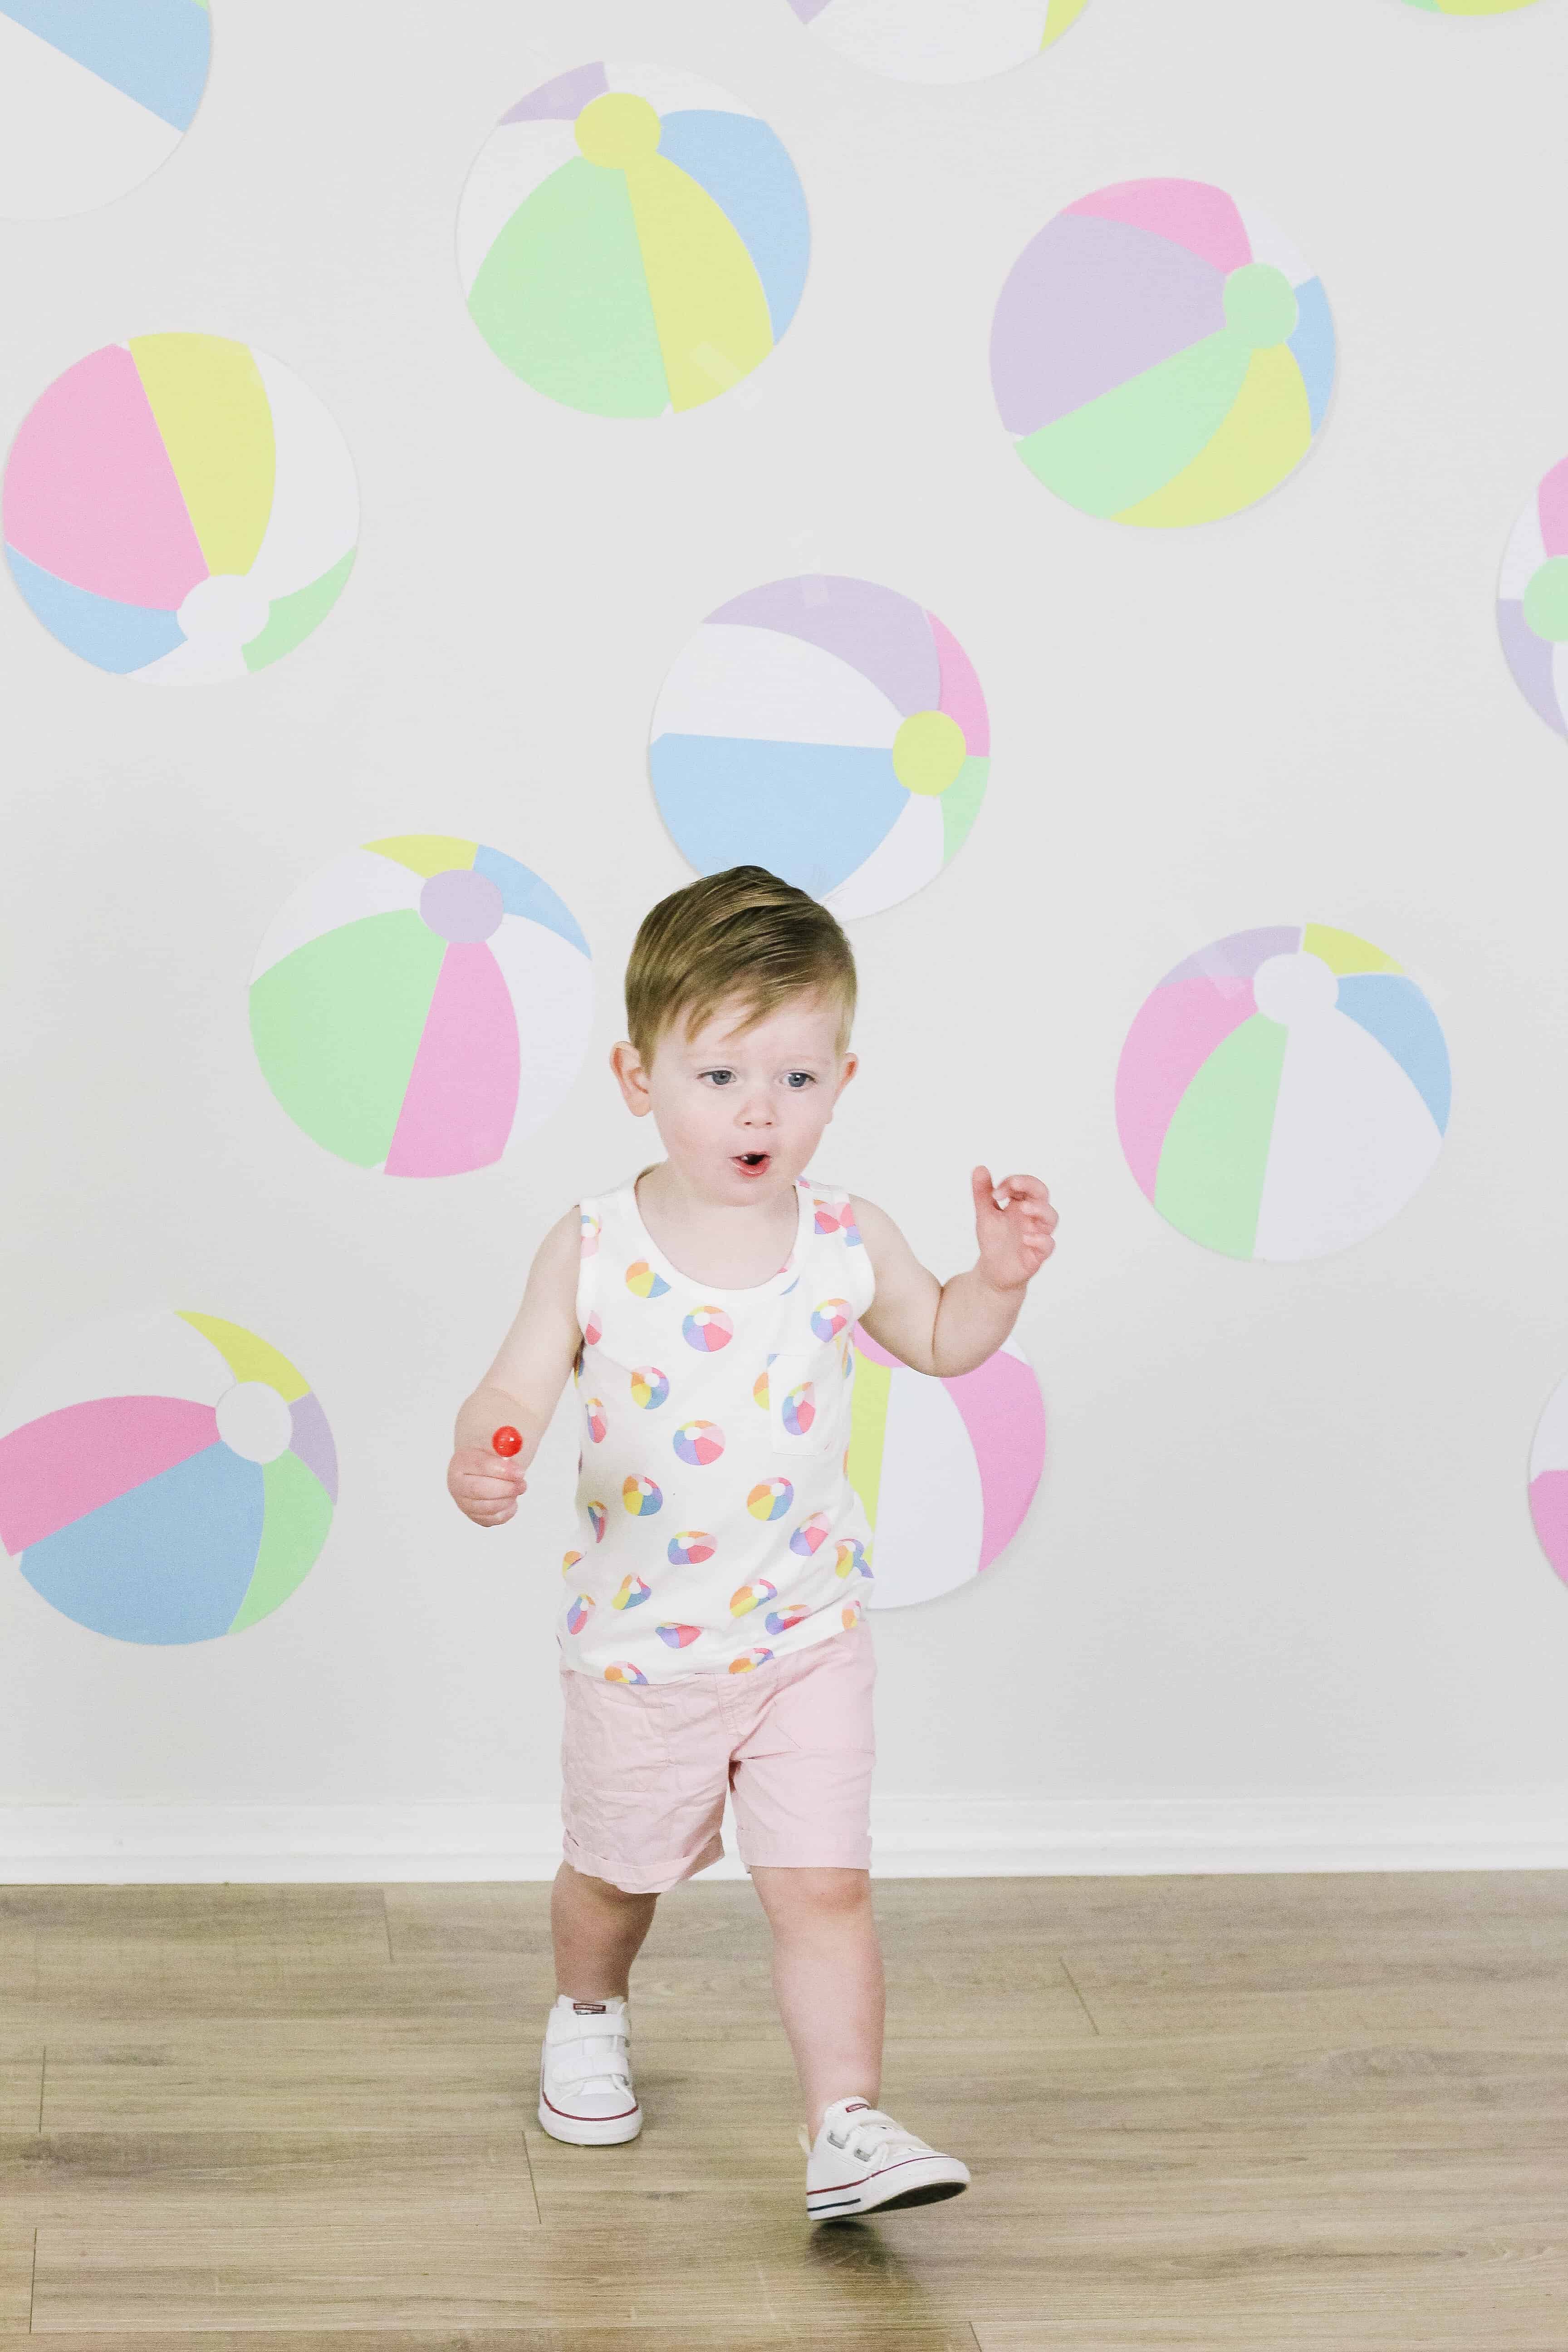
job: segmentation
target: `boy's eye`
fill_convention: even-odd
[[[815,1078],[812,1073],[802,1071],[794,1071],[787,1074],[785,1084],[790,1089],[797,1091],[802,1090],[815,1083]]]
[[[702,1080],[710,1080],[715,1086],[723,1087],[732,1082],[734,1073],[727,1068],[717,1068],[704,1071],[700,1074]]]

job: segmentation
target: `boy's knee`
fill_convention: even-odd
[[[780,1867],[768,1871],[762,1893],[764,1905],[772,1916],[821,1919],[849,1918],[869,1907],[869,1874],[857,1869],[827,1867]]]

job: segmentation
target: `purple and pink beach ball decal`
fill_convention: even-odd
[[[1033,1369],[1011,1341],[969,1373],[942,1380],[922,1375],[900,1363],[857,1326],[848,1475],[873,1528],[871,1605],[885,1609],[926,1601],[953,1590],[992,1565],[1019,1529],[1043,1474],[1046,1445],[1045,1409]]]
[[[1566,457],[1545,474],[1510,535],[1499,582],[1498,623],[1504,652],[1517,686],[1531,708],[1556,733],[1568,737],[1568,460]]]
[[[588,946],[569,909],[538,876],[519,862],[475,841],[420,835],[369,843],[318,872],[288,901],[265,938],[251,975],[249,1008],[253,1043],[265,1080],[288,1115],[321,1146],[353,1164],[394,1176],[438,1177],[488,1167],[555,1110],[574,1080],[588,1040],[594,1003]]]
[[[1568,1381],[1566,1377],[1553,1391],[1537,1425],[1531,1453],[1529,1497],[1533,1527],[1542,1547],[1555,1574],[1568,1585]]]

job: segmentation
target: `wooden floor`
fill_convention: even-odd
[[[791,2072],[768,1999],[766,1948],[749,1886],[696,1884],[666,1899],[638,1973],[632,2012],[647,2127],[629,2148],[578,2151],[552,2143],[535,2126],[537,2044],[550,1988],[545,1887],[510,1885],[0,1888],[0,2335],[47,2336],[62,2352],[177,2342],[183,2352],[316,2352],[348,2331],[374,2333],[379,2352],[740,2352],[819,2346],[839,2352],[1035,2352],[1035,2347],[1568,2347],[1568,1873],[879,1883],[891,1998],[887,2105],[973,2169],[969,2196],[872,2224],[808,2228]]]

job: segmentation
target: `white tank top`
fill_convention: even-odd
[[[847,1477],[853,1328],[874,1297],[874,1277],[845,1192],[799,1180],[795,1246],[779,1272],[762,1285],[732,1290],[693,1282],[664,1258],[639,1218],[634,1181],[581,1208],[583,1236],[576,1312],[583,1339],[575,1374],[582,1423],[577,1538],[563,1561],[566,1592],[557,1634],[566,1665],[613,1681],[652,1685],[713,1672],[741,1673],[858,1624],[870,1574],[868,1520]]]

